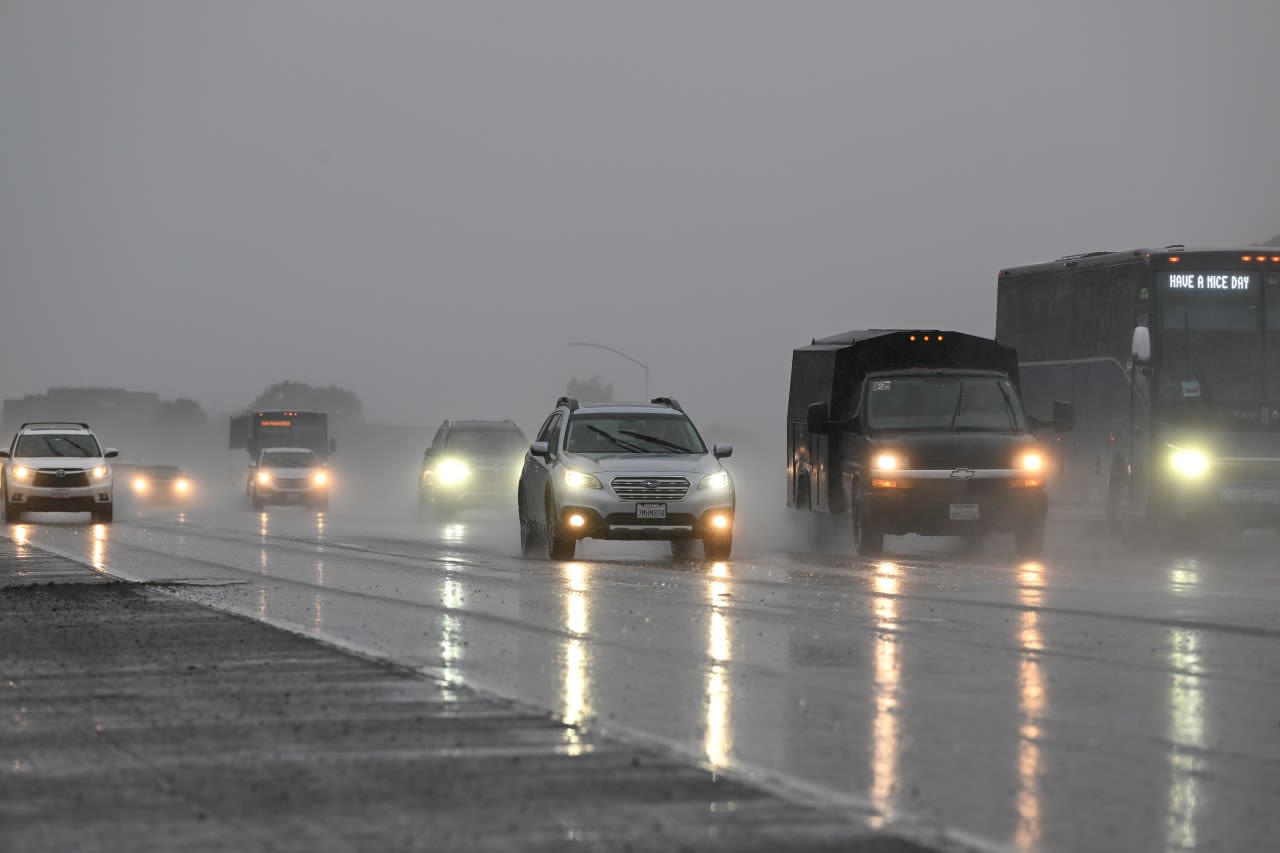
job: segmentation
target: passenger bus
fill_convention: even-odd
[[[1148,518],[1194,530],[1202,523],[1240,528],[1275,527],[1280,523],[1280,248],[1194,250],[1170,245],[1162,249],[1088,253],[1000,271],[998,278],[996,340],[1018,351],[1024,401],[1032,411],[1060,398],[1075,402],[1075,431],[1057,436],[1054,453],[1060,470],[1054,481],[1053,503],[1104,516],[1117,529],[1125,520]]]
[[[246,448],[251,458],[256,460],[261,449],[272,447],[293,447],[311,449],[323,462],[336,448],[336,441],[328,435],[328,415],[323,412],[291,410],[272,410],[246,413],[230,418],[230,449]]]

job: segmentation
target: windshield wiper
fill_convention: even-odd
[[[48,438],[42,438],[51,455],[54,456],[61,457],[66,455],[57,450]]]
[[[694,451],[683,446],[664,439],[630,430],[620,429],[619,432],[625,435],[659,445],[680,453],[693,453]]]
[[[644,448],[622,440],[608,432],[592,424],[588,424],[587,428],[597,434],[603,436],[615,445],[631,452],[646,453],[651,452]]]
[[[70,438],[64,437],[63,440],[80,450],[83,456],[88,457],[94,456],[96,454],[91,453],[87,447],[82,446]]]

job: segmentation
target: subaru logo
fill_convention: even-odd
[[[974,469],[964,468],[952,469],[950,476],[952,479],[963,480],[967,480],[973,478],[975,474]]]
[[[644,483],[644,487],[649,490],[657,489],[657,482],[653,480],[646,480]]]

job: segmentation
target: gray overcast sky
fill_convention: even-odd
[[[40,392],[50,385],[111,385],[197,398],[215,412],[242,406],[270,382],[288,378],[355,389],[372,417],[408,424],[453,416],[539,417],[571,376],[599,375],[625,395],[640,395],[640,370],[609,354],[566,347],[570,339],[606,342],[650,364],[653,392],[671,392],[706,419],[744,419],[780,434],[791,348],[813,337],[862,326],[920,325],[992,334],[997,269],[1095,248],[1257,242],[1280,230],[1280,2],[632,2],[167,2],[0,0],[0,396]]]

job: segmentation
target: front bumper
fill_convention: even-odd
[[[868,520],[888,534],[959,535],[1014,531],[1043,521],[1047,515],[1048,499],[1043,487],[1012,486],[1013,479],[961,480],[937,480],[913,482],[907,487],[869,490],[863,493],[864,507]]]
[[[108,480],[103,484],[68,488],[64,489],[26,486],[11,483],[6,498],[13,505],[22,507],[23,511],[38,512],[85,512],[106,506],[111,506],[113,501],[112,481]]]
[[[670,540],[714,538],[732,535],[736,499],[731,492],[715,492],[693,488],[680,500],[651,502],[665,507],[665,518],[651,518],[638,516],[638,506],[647,502],[626,501],[619,499],[607,487],[600,489],[583,489],[557,496],[562,503],[557,510],[557,517],[563,530],[574,537],[616,540]],[[586,522],[580,527],[572,527],[567,521],[574,513],[581,515]],[[727,526],[718,526],[713,522],[719,516],[727,521]]]

